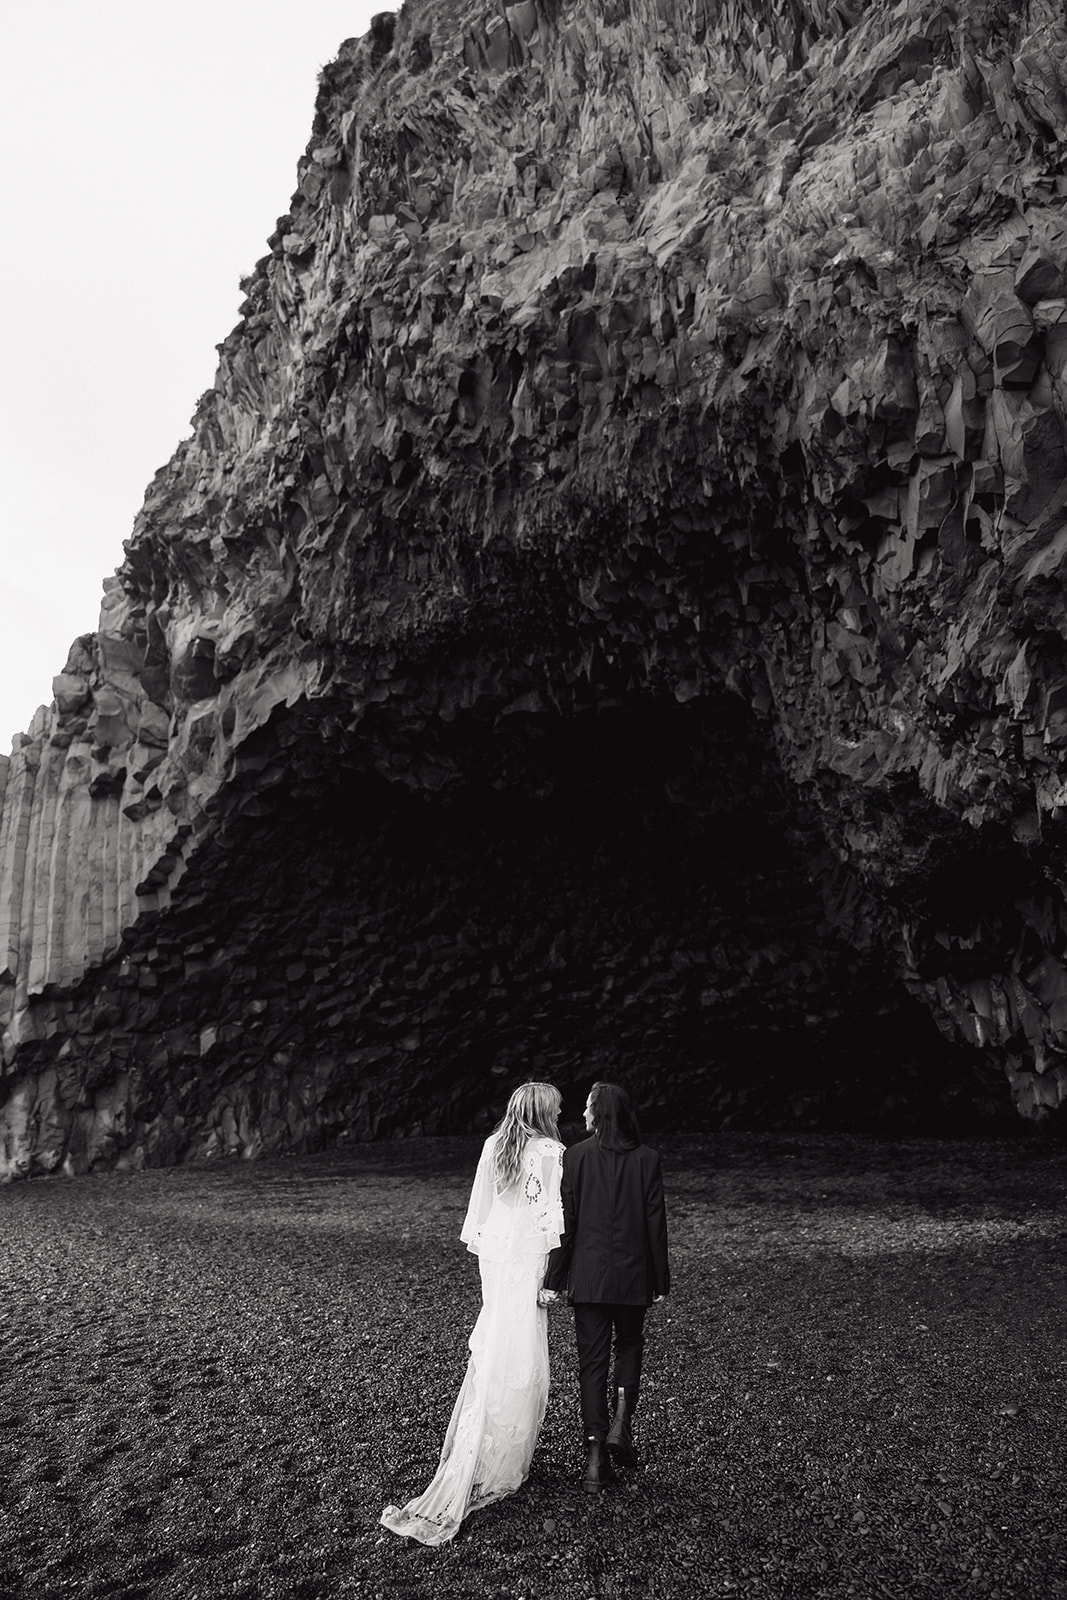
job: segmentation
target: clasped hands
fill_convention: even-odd
[[[556,1303],[562,1298],[560,1291],[543,1288],[538,1290],[537,1299],[538,1306],[547,1307]],[[658,1304],[667,1297],[662,1294],[656,1294],[653,1298],[653,1304]]]

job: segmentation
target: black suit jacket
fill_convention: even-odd
[[[650,1305],[655,1295],[668,1293],[670,1284],[665,1210],[659,1153],[643,1144],[626,1151],[602,1150],[594,1136],[564,1151],[561,1196],[565,1228],[559,1246],[550,1254],[544,1287],[557,1290],[567,1287],[570,1301]]]

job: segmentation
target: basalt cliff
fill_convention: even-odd
[[[7,1174],[294,1148],[394,1131],[478,1129],[525,1074],[576,1086],[609,1073],[636,1084],[646,1104],[714,1120],[926,1117],[959,1127],[1006,1108],[1048,1119],[1067,1095],[1067,37],[1061,7],[1038,0],[515,0],[408,0],[326,68],[296,191],[259,265],[188,437],[151,485],[94,632],[81,638],[0,776],[0,1165]]]

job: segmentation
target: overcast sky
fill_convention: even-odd
[[[363,34],[384,0],[92,0],[10,0],[0,30],[0,190],[5,240],[0,256],[4,365],[0,394],[0,754],[46,702],[74,637],[96,628],[102,580],[118,566],[148,483],[184,436],[199,395],[213,382],[219,344],[237,322],[240,278],[251,270],[295,188],[296,165],[310,136],[318,72],[346,38]]]

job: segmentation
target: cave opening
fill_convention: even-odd
[[[665,694],[595,708],[569,718],[545,712],[466,716],[422,743],[453,762],[453,781],[434,792],[390,779],[390,751],[322,737],[330,721],[310,705],[279,719],[258,737],[287,776],[243,812],[235,804],[213,843],[203,847],[151,941],[182,964],[181,981],[159,983],[155,1027],[171,1040],[209,1039],[193,1060],[177,1051],[163,1077],[182,1101],[186,1126],[212,1126],[223,1147],[304,1148],[393,1133],[477,1131],[491,1124],[512,1084],[530,1075],[555,1080],[576,1106],[593,1078],[611,1076],[631,1085],[653,1122],[739,1127],[933,1125],[962,1094],[962,1066],[921,1009],[896,990],[874,953],[850,949],[829,926],[816,877],[826,847],[782,777],[768,733],[739,698],[722,693],[681,704]]]
[[[796,1128],[931,1132],[1014,1120],[1004,1088],[975,1078],[975,1053],[948,1045],[925,1010],[898,988],[877,945],[853,946],[834,930],[820,884],[833,867],[816,818],[782,777],[771,733],[739,697],[725,693],[679,702],[666,693],[614,699],[574,714],[480,707],[386,745],[372,725],[344,725],[342,707],[307,701],[278,714],[243,745],[223,811],[193,855],[167,909],[140,917],[116,956],[77,985],[61,1028],[41,1028],[25,1060],[56,1067],[63,1096],[77,1105],[65,1150],[79,1168],[120,1159],[152,1164],[230,1154],[317,1150],[340,1142],[406,1134],[479,1133],[493,1124],[512,1086],[530,1076],[557,1082],[575,1118],[591,1081],[609,1076],[631,1086],[652,1128]]]

